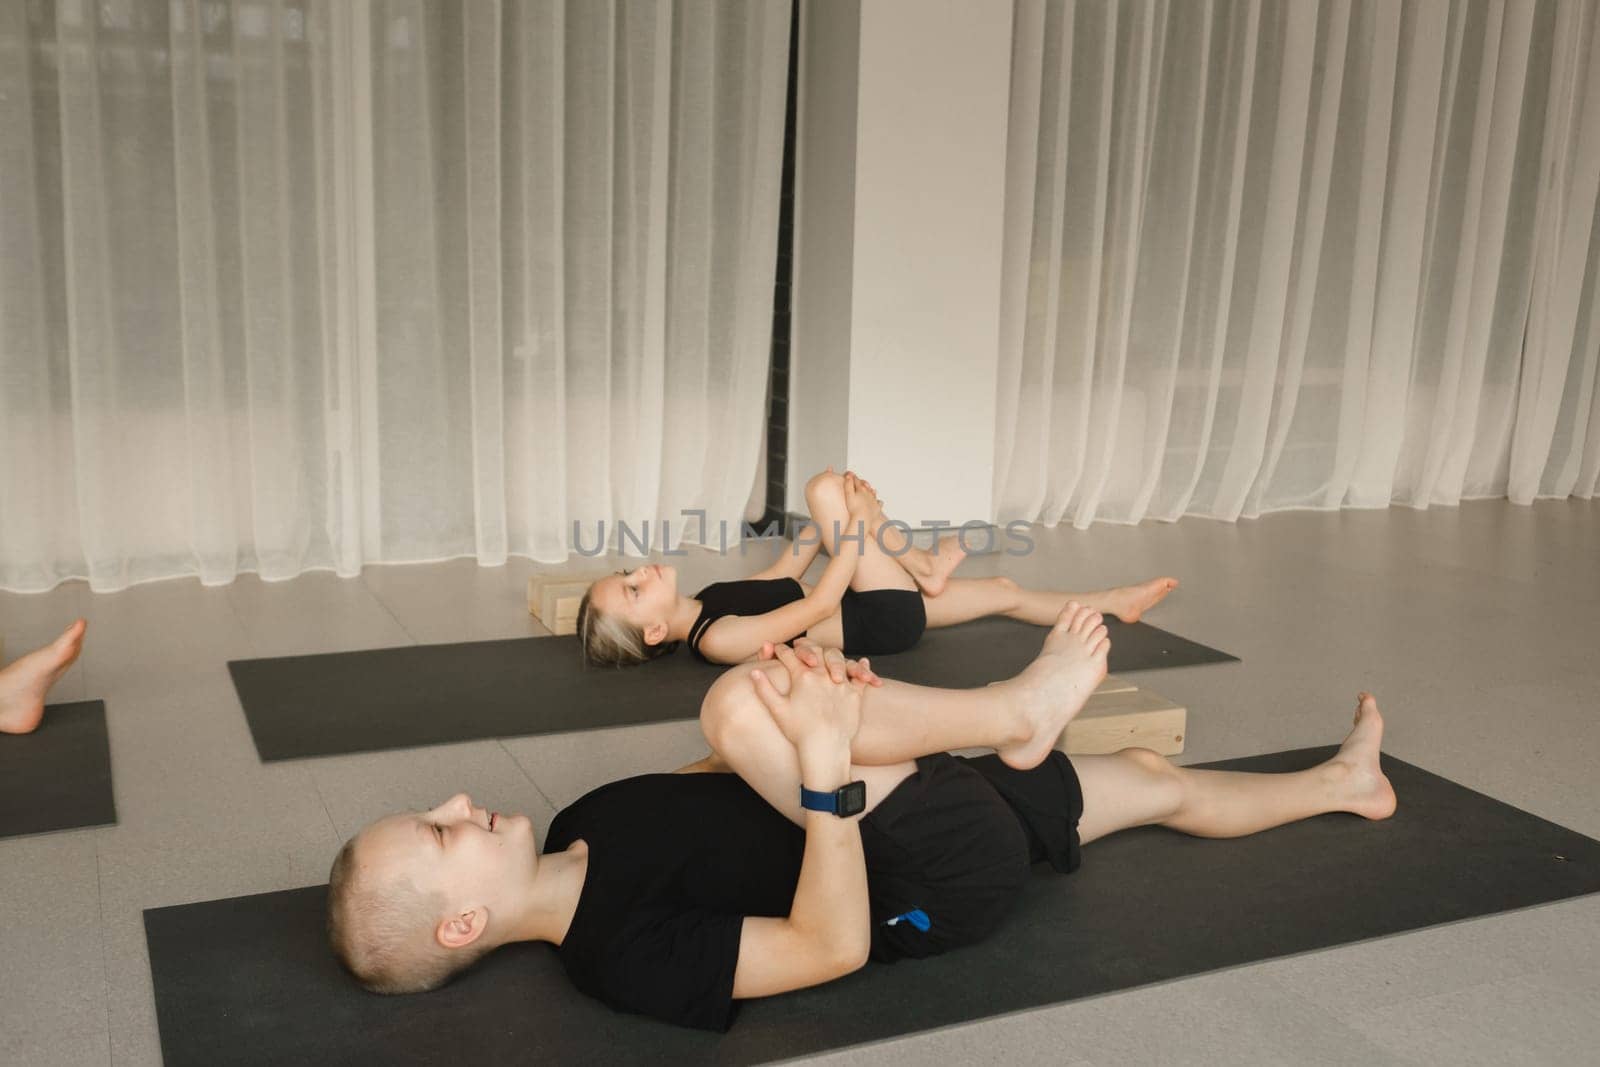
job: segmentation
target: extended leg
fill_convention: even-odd
[[[1078,829],[1083,843],[1138,825],[1159,825],[1195,836],[1218,838],[1243,836],[1321,814],[1346,811],[1372,819],[1386,818],[1395,811],[1395,794],[1379,765],[1383,723],[1374,697],[1363,692],[1358,700],[1354,727],[1334,757],[1318,767],[1295,773],[1264,774],[1179,768],[1149,750],[1131,749],[1112,755],[1072,758],[1084,792],[1084,813]]]
[[[883,687],[871,687],[863,694],[860,729],[852,746],[852,761],[862,767],[899,765],[923,755],[969,747],[995,748],[1008,764],[1025,768],[1039,764],[1104,675],[1108,644],[1099,615],[1074,605],[1051,629],[1039,657],[1014,679],[979,689],[947,690],[885,680]],[[748,674],[753,669],[766,670],[780,692],[788,692],[787,670],[771,661],[732,668],[713,685],[702,704],[701,725],[715,753],[776,806],[798,787],[798,764],[792,749],[758,697]]]
[[[936,597],[924,597],[928,628],[944,627],[992,615],[1003,615],[1039,625],[1048,625],[1068,602],[1076,602],[1129,623],[1138,621],[1142,614],[1161,601],[1178,583],[1177,579],[1166,577],[1152,579],[1139,584],[1094,592],[1058,592],[1023,589],[1008,576],[971,579],[950,579],[942,594]]]
[[[50,688],[80,655],[86,623],[79,618],[50,644],[26,654],[0,671],[0,732],[21,734],[30,732],[38,726],[43,714],[45,698]]]

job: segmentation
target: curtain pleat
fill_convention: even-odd
[[[790,2],[596,0],[272,0],[143,2],[0,4],[0,588],[32,592],[80,576],[98,591],[184,574],[221,584],[248,570],[276,580],[321,567],[352,576],[366,563],[468,557],[492,566],[517,553],[552,563],[616,538],[619,519],[654,548],[702,535],[677,514],[686,501],[738,530],[759,464],[772,310]]]
[[[1366,0],[1163,4],[1019,0],[1015,19],[996,438],[995,518],[1085,524],[1198,514],[1232,521],[1279,509],[1450,505],[1471,497],[1593,496],[1600,469],[1597,394],[1600,165],[1600,81],[1594,6],[1575,0],[1535,4]]]
[[[69,8],[57,13],[55,57],[59,72],[57,141],[62,179],[62,247],[67,318],[66,336],[71,412],[69,426],[76,455],[104,455],[108,458],[77,481],[83,549],[88,576],[103,583],[123,581],[121,562],[110,553],[103,517],[127,475],[118,462],[124,451],[115,439],[120,427],[115,423],[116,361],[107,348],[113,343],[106,279],[105,184],[99,148],[98,65],[94,60],[95,27]]]
[[[1582,395],[1588,352],[1577,350],[1580,302],[1586,283],[1592,285],[1596,195],[1600,188],[1600,78],[1600,64],[1593,56],[1596,15],[1593,5],[1564,10],[1557,31],[1564,78],[1559,108],[1551,118],[1557,149],[1551,161],[1546,192],[1550,203],[1535,272],[1528,338],[1531,367],[1537,370],[1521,392],[1511,455],[1511,499],[1528,504],[1539,493],[1548,468],[1554,477],[1569,456],[1582,448],[1569,431],[1561,457],[1550,455],[1568,393],[1575,399]]]
[[[1320,101],[1313,116],[1307,116],[1312,147],[1305,184],[1305,207],[1303,227],[1298,240],[1282,251],[1293,257],[1293,264],[1282,263],[1286,287],[1292,277],[1292,304],[1283,334],[1284,353],[1282,381],[1273,392],[1270,438],[1256,470],[1242,469],[1238,475],[1254,479],[1242,511],[1259,514],[1261,499],[1285,453],[1306,370],[1314,302],[1322,276],[1320,272],[1329,213],[1332,183],[1331,164],[1336,143],[1338,115],[1348,44],[1349,3],[1341,0],[1329,6],[1327,51],[1321,69]],[[1306,104],[1309,108],[1316,26],[1301,24],[1297,40],[1301,49],[1296,61],[1305,64],[1306,78],[1296,83],[1305,89]],[[1267,373],[1258,365],[1270,359],[1270,352],[1259,353],[1257,376],[1270,383]]]
[[[501,236],[504,226],[501,200],[502,160],[502,29],[506,15],[501,0],[465,6],[464,76],[465,80],[463,157],[467,168],[465,187],[467,227],[468,345],[471,379],[472,474],[475,556],[482,565],[498,565],[506,560],[509,549],[506,496],[506,424],[503,398],[506,377],[502,297],[504,287]]]
[[[60,244],[47,241],[43,220],[60,213],[59,105],[53,88],[37,92],[35,67],[42,60],[27,43],[32,35],[23,6],[0,4],[0,139],[16,149],[0,153],[0,248],[7,250],[0,260],[0,351],[29,352],[33,359],[0,361],[0,456],[0,502],[0,542],[15,546],[14,580],[25,586],[48,586],[59,560],[82,556],[76,532],[76,494],[55,491],[71,470],[74,443],[69,419],[53,417],[70,403],[69,363],[58,330],[63,273]],[[54,23],[38,28],[53,45]],[[58,544],[56,534],[70,530],[70,541]]]

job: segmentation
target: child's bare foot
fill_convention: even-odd
[[[1042,762],[1106,674],[1110,644],[1101,614],[1071,601],[1063,610],[1045,639],[1040,655],[1016,677],[1000,684],[1016,694],[1016,709],[1021,719],[1018,733],[1026,738],[996,750],[1003,761],[1014,768],[1027,770]]]
[[[74,662],[81,652],[86,623],[84,619],[78,619],[50,644],[25,655],[0,671],[0,732],[23,734],[36,729],[42,717],[48,690]]]
[[[1340,809],[1374,820],[1386,819],[1396,811],[1397,799],[1391,784],[1381,770],[1380,761],[1383,721],[1375,699],[1371,693],[1361,692],[1358,697],[1353,729],[1342,744],[1338,753],[1325,766],[1333,771],[1332,780],[1337,791]]]
[[[1125,623],[1133,623],[1139,621],[1143,614],[1164,599],[1180,583],[1176,578],[1160,577],[1139,584],[1120,587],[1100,595],[1112,614]]]
[[[930,597],[938,596],[944,591],[952,574],[964,559],[967,553],[962,545],[960,534],[955,534],[940,539],[934,551],[925,553],[929,567],[926,573],[912,575],[923,592]]]

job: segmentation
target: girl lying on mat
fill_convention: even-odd
[[[645,775],[603,785],[556,815],[540,855],[528,818],[491,813],[460,794],[429,812],[395,815],[368,826],[342,848],[330,872],[329,929],[334,952],[367,989],[391,993],[430,990],[499,945],[530,939],[554,944],[574,985],[614,1007],[698,1028],[726,1029],[739,1001],[824,983],[876,960],[929,956],[981,939],[998,926],[1038,860],[1068,873],[1080,863],[1080,846],[1125,828],[1156,824],[1201,837],[1236,837],[1330,811],[1383,819],[1395,811],[1395,793],[1378,765],[1383,722],[1371,695],[1359,695],[1353,729],[1334,758],[1306,772],[1263,774],[1178,768],[1147,749],[1069,759],[1052,745],[1104,675],[1109,644],[1100,614],[1073,603],[1063,611],[1036,660],[1011,680],[975,690],[939,690],[879,679],[869,665],[804,641],[770,650],[775,658],[725,672],[705,697],[701,721],[715,754],[679,773]],[[996,753],[971,760],[944,754],[949,747],[992,747]]]
[[[37,728],[42,718],[48,691],[73,664],[81,653],[87,623],[79,618],[52,642],[23,656],[0,670],[0,733],[25,734]]]
[[[990,615],[1004,615],[1046,627],[1070,599],[1133,623],[1177,586],[1177,580],[1165,577],[1096,593],[1061,593],[1022,589],[1010,578],[954,579],[950,574],[966,555],[958,534],[944,538],[933,553],[911,545],[901,525],[889,522],[871,485],[848,471],[841,476],[830,467],[807,482],[806,497],[817,540],[801,539],[773,565],[745,580],[713,583],[692,597],[680,595],[675,567],[653,564],[601,579],[583,596],[576,629],[587,661],[599,665],[633,665],[673,650],[684,639],[697,657],[712,663],[735,664],[752,660],[765,643],[785,643],[802,636],[852,656],[892,654],[914,647],[927,627],[939,628]],[[800,580],[822,548],[831,560],[814,587]]]

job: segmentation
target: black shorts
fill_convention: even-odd
[[[926,957],[983,939],[998,926],[1023,888],[1033,863],[1046,859],[1063,874],[1079,865],[1078,821],[1082,813],[1082,793],[1074,770],[1064,754],[1053,751],[1043,764],[1029,772],[1016,771],[991,755],[971,759],[941,754],[918,759],[917,769],[861,821],[873,924],[871,958],[881,961]]]
[[[926,627],[926,609],[920,590],[879,589],[863,592],[847,589],[841,600],[840,609],[845,655],[853,657],[892,654],[910,649],[919,641]]]

